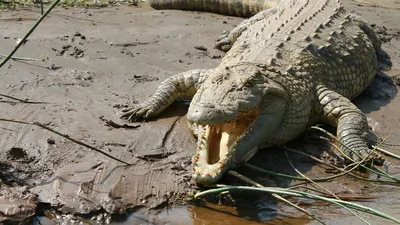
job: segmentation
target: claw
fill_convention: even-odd
[[[216,41],[218,42],[228,37],[228,36],[230,32],[227,30],[223,30],[221,34]]]
[[[123,109],[123,115],[119,118],[124,119],[128,120],[126,121],[132,122],[144,119],[151,117],[154,112],[151,108],[151,107],[146,104],[142,104],[144,103],[140,104],[139,104],[127,109]]]
[[[233,46],[229,45],[225,45],[221,47],[221,50],[225,52],[228,52],[231,48]]]
[[[134,115],[135,117],[135,114],[131,114],[128,118],[127,120],[130,122],[134,122],[133,117]]]
[[[215,46],[216,49],[219,49],[225,52],[226,52],[231,48],[232,44],[232,42],[229,37],[230,31],[224,30],[220,36],[216,41]]]
[[[130,111],[122,111],[125,113],[121,115],[120,118],[123,119],[130,116],[131,115]]]
[[[227,52],[231,47],[232,46],[231,41],[229,38],[226,38],[226,39],[216,42],[215,47],[217,49],[219,49],[225,52]]]
[[[385,161],[384,157],[378,153],[373,153],[370,155],[369,155],[371,150],[372,151],[371,149],[362,149],[358,151],[358,154],[355,154],[351,151],[350,151],[346,153],[354,162],[358,162],[362,160],[367,157],[368,157],[363,164],[366,165],[374,165],[381,166],[383,165]]]
[[[374,155],[373,153],[372,159],[375,164],[379,166],[382,166],[384,164],[385,160],[383,156],[377,153],[375,153]]]

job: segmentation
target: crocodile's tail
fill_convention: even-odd
[[[270,8],[274,6],[277,0],[214,0],[148,0],[151,6],[156,9],[173,9],[197,11],[204,11],[216,13],[225,15],[245,17],[249,17],[259,12]]]

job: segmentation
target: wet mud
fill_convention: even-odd
[[[201,207],[186,204],[187,192],[196,192],[199,188],[191,180],[191,158],[195,151],[196,140],[189,132],[185,116],[188,104],[176,102],[153,121],[128,124],[118,118],[123,107],[144,100],[150,96],[161,81],[170,76],[189,69],[216,67],[224,53],[213,48],[214,41],[223,30],[229,30],[241,22],[241,18],[198,12],[186,12],[170,10],[156,11],[143,2],[139,7],[123,5],[105,8],[79,8],[57,7],[43,22],[15,56],[40,59],[38,61],[11,61],[0,69],[0,117],[41,123],[70,137],[95,147],[129,164],[125,165],[37,126],[0,122],[0,221],[15,220],[22,222],[38,212],[37,204],[56,213],[41,220],[44,225],[71,217],[58,215],[79,215],[83,218],[101,223],[116,221],[122,224],[146,223],[167,224],[260,224],[308,224],[312,222],[300,213],[265,196],[258,195],[244,201],[239,192],[235,199],[211,199],[214,204],[200,202]],[[371,86],[354,102],[367,114],[371,129],[370,138],[376,142],[391,134],[383,147],[400,154],[400,98],[398,94],[400,79],[400,43],[399,10],[363,6],[352,1],[344,1],[347,10],[361,15],[372,24],[383,42],[383,49],[391,56],[392,69],[379,74]],[[322,184],[339,195],[375,196],[375,201],[363,203],[395,217],[399,212],[400,197],[395,197],[398,188],[357,181],[346,177]],[[40,10],[35,8],[7,10],[0,11],[0,54],[7,54],[32,25]],[[282,150],[276,147],[261,152],[249,162],[272,171],[295,175]],[[299,202],[330,224],[358,223],[357,219],[332,206],[316,205],[304,200]],[[329,176],[328,170],[297,154],[289,154],[296,167],[311,177]],[[322,156],[329,147],[327,143],[315,141],[306,134],[288,146]],[[286,187],[297,183],[296,181],[264,175],[241,168],[239,172],[264,185]],[[395,176],[399,173],[400,162],[389,159],[386,170]],[[243,184],[228,175],[222,179],[222,183]],[[108,215],[124,215],[122,219],[112,218]],[[392,3],[388,1],[380,1],[379,5]]]

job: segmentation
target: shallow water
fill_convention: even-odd
[[[264,195],[258,197],[250,196],[256,200],[247,201],[243,199],[237,199],[235,206],[230,206],[207,203],[200,207],[191,205],[185,206],[178,206],[157,212],[136,212],[129,215],[125,221],[110,223],[114,225],[142,224],[169,225],[238,225],[245,224],[249,225],[268,224],[272,225],[291,224],[295,225],[312,224],[320,224],[316,221],[311,219],[294,209],[281,203],[277,203]],[[296,203],[310,212],[327,224],[364,224],[363,222],[344,210],[336,206],[314,201],[288,198],[289,200]],[[374,193],[369,194],[377,198],[370,202],[356,202],[356,203],[379,210],[389,215],[399,219],[400,205],[400,195],[396,194],[400,191],[400,187],[380,185],[375,187]],[[394,224],[396,223],[363,213],[357,213],[363,218],[371,224]],[[43,217],[39,218],[42,225],[50,225],[55,223]],[[77,224],[66,220],[60,224]],[[91,220],[89,224],[101,224]],[[242,197],[247,194],[241,193]]]

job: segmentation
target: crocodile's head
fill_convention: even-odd
[[[272,139],[279,128],[285,111],[287,93],[283,87],[270,79],[266,73],[261,71],[257,67],[248,65],[231,68],[217,69],[210,74],[196,93],[190,105],[187,117],[189,122],[196,127],[198,138],[197,152],[193,159],[193,178],[197,183],[204,184],[215,183],[226,172],[251,158],[257,151],[260,146]]]

